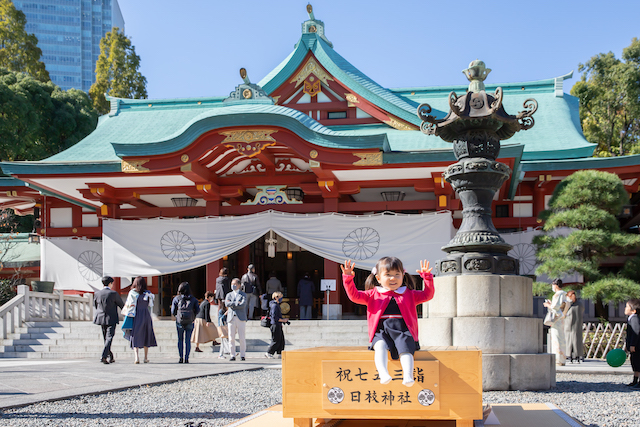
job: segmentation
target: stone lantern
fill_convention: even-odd
[[[418,107],[418,115],[422,120],[421,131],[429,135],[435,135],[452,144],[457,161],[445,170],[444,177],[459,195],[463,209],[461,226],[452,240],[442,248],[448,254],[446,258],[436,262],[435,297],[423,307],[424,317],[419,320],[420,344],[430,346],[474,346],[482,349],[483,377],[483,390],[524,390],[547,389],[555,385],[555,360],[553,355],[543,352],[543,327],[541,319],[533,317],[532,279],[518,275],[519,269],[518,261],[506,254],[511,248],[498,233],[491,220],[491,204],[495,194],[512,173],[508,166],[498,161],[501,140],[509,139],[518,131],[530,129],[534,124],[533,115],[539,106],[534,99],[524,100],[524,110],[514,116],[507,113],[503,106],[503,90],[499,87],[492,93],[486,93],[484,81],[490,71],[482,61],[475,60],[463,72],[470,82],[467,93],[459,97],[452,91],[449,96],[450,111],[442,120],[430,115],[431,107],[425,103]]]
[[[450,254],[447,258],[436,263],[436,268],[441,275],[470,274],[518,274],[518,261],[506,254],[512,247],[504,241],[492,223],[491,214],[491,203],[495,193],[509,177],[512,171],[508,166],[496,160],[500,151],[500,141],[510,138],[518,131],[530,129],[534,124],[533,115],[537,109],[537,102],[533,99],[526,100],[524,104],[525,110],[514,116],[508,114],[502,106],[503,92],[499,86],[492,94],[485,92],[484,81],[490,71],[481,60],[475,60],[463,72],[470,81],[467,93],[459,98],[454,91],[449,94],[450,112],[441,121],[430,115],[431,107],[427,104],[419,105],[418,115],[423,122],[421,126],[422,133],[438,136],[444,140],[453,143],[453,150],[458,162],[448,167],[443,175],[445,179],[459,195],[463,206],[461,226],[452,240],[441,249]]]

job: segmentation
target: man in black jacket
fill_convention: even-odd
[[[632,369],[634,372],[633,382],[627,385],[637,388],[640,388],[639,375],[640,377],[640,320],[637,312],[640,308],[640,299],[630,299],[626,304],[624,313],[628,316],[627,324],[626,341],[625,345],[626,349],[630,354],[630,358]]]
[[[102,364],[107,364],[115,362],[113,354],[110,349],[115,332],[116,326],[119,322],[118,308],[122,308],[124,304],[119,294],[111,289],[115,279],[105,275],[102,279],[104,288],[94,294],[94,301],[95,311],[94,324],[101,325],[104,339],[104,347],[101,359]]]

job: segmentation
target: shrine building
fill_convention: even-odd
[[[62,152],[41,161],[1,162],[2,171],[11,177],[0,179],[1,207],[15,207],[18,213],[39,213],[41,224],[35,232],[44,240],[73,237],[103,240],[103,224],[160,218],[188,219],[219,218],[232,221],[267,212],[279,212],[303,216],[333,213],[355,217],[382,214],[407,218],[444,212],[455,229],[461,221],[461,202],[441,175],[455,160],[451,144],[421,131],[416,107],[427,102],[439,119],[449,111],[449,92],[465,93],[467,84],[445,87],[420,86],[396,89],[382,87],[342,57],[325,33],[325,24],[310,13],[292,53],[259,82],[251,82],[243,68],[238,86],[228,96],[181,99],[110,99],[111,111],[100,118],[97,128],[82,141]],[[503,142],[498,160],[511,167],[512,175],[493,199],[493,222],[500,233],[516,233],[541,227],[537,214],[545,209],[557,183],[579,169],[597,169],[618,174],[631,198],[621,221],[625,230],[640,223],[637,205],[640,156],[592,158],[595,146],[585,140],[580,127],[578,99],[562,91],[564,81],[572,77],[572,72],[562,76],[545,76],[537,81],[495,84],[488,78],[486,92],[502,87],[505,110],[519,112],[527,99],[534,98],[538,104],[534,127]],[[238,249],[227,253],[220,246],[213,249],[219,258],[186,270],[179,263],[167,274],[139,273],[150,277],[150,289],[161,297],[160,315],[167,315],[168,303],[182,280],[192,283],[195,296],[202,299],[205,290],[214,290],[216,277],[223,266],[229,267],[232,277],[240,277],[252,262],[263,285],[273,271],[283,284],[295,315],[296,284],[306,271],[319,287],[321,279],[340,280],[339,257],[324,257],[314,244],[297,244],[276,232],[266,232]],[[338,284],[338,290],[330,293],[328,304],[339,305],[343,316],[365,313],[350,302]],[[89,265],[89,276],[95,281],[103,272],[101,260]],[[123,276],[116,281],[123,293],[130,280]],[[323,295],[318,293],[317,317],[320,313]],[[48,259],[42,259],[41,270],[46,271]],[[475,58],[463,58],[461,66]],[[56,284],[71,292],[75,288]]]

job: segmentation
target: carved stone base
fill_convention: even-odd
[[[449,254],[445,259],[436,261],[435,268],[438,276],[472,274],[518,275],[519,269],[519,264],[518,260],[509,256],[499,253],[493,253],[467,252],[465,253],[459,252]]]

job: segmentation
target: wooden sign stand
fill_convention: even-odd
[[[415,353],[414,378],[416,382],[411,388],[402,385],[402,369],[398,361],[389,360],[389,371],[394,379],[387,385],[380,384],[373,360],[373,352],[363,347],[317,347],[283,352],[282,370],[283,386],[283,418],[293,418],[295,427],[313,427],[313,419],[351,419],[374,420],[394,419],[413,420],[456,420],[456,427],[473,427],[475,419],[482,419],[482,362],[481,351],[475,347],[429,347]]]

